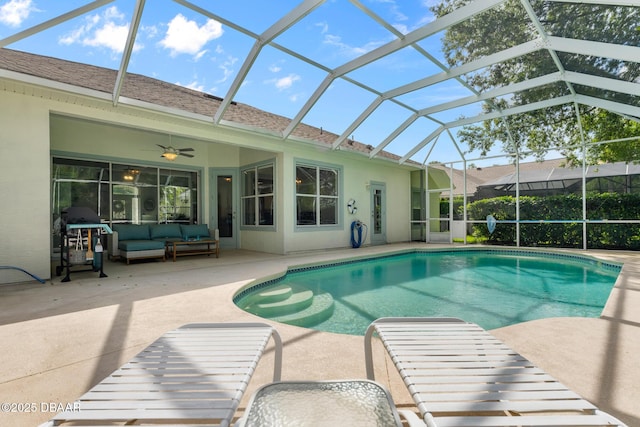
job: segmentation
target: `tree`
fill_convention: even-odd
[[[576,107],[571,103],[465,126],[457,135],[469,146],[470,151],[479,150],[483,156],[497,143],[501,143],[503,152],[511,154],[529,151],[542,160],[547,150],[558,150],[571,161],[582,158],[581,150],[582,136],[577,122]],[[443,49],[448,66],[455,67],[535,39],[542,36],[519,0],[509,0],[499,6],[449,28],[443,38]],[[531,5],[544,32],[552,36],[575,39],[582,39],[636,46],[640,45],[640,12],[637,7],[632,7],[531,0]],[[479,92],[563,70],[633,82],[640,81],[640,62],[629,63],[604,57],[558,52],[557,59],[545,48],[517,58],[493,65],[464,77]],[[609,161],[640,161],[640,118],[630,119],[602,109],[580,104],[578,110],[587,141],[602,141],[637,136],[636,140],[604,145],[589,145],[587,156],[588,162]],[[494,99],[482,106],[485,112],[533,103],[571,94],[572,92],[633,105],[640,105],[640,97],[596,88],[589,86],[558,82],[516,93],[509,97]],[[443,0],[431,10],[440,17],[471,2],[471,0]]]

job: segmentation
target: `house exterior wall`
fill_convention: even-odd
[[[410,235],[410,168],[391,162],[311,144],[290,142],[270,135],[213,126],[202,121],[128,105],[113,106],[110,100],[76,94],[0,80],[0,124],[2,129],[1,144],[0,194],[2,198],[0,228],[4,243],[0,249],[0,265],[20,267],[44,279],[51,279],[51,155],[61,155],[139,165],[168,166],[156,144],[194,147],[196,156],[191,159],[179,157],[171,166],[201,171],[201,216],[208,220],[211,216],[209,167],[239,168],[269,159],[275,159],[276,175],[276,231],[241,230],[239,240],[240,248],[281,254],[311,250],[346,247],[350,244],[350,224],[355,218],[369,224],[371,210],[368,184],[373,181],[385,183],[387,191],[387,242],[409,241]],[[295,164],[300,160],[339,166],[342,172],[339,227],[304,229],[296,228],[295,205]],[[0,269],[0,284],[31,280],[23,272]],[[351,197],[357,201],[358,215],[348,215],[346,203]],[[171,143],[168,134],[177,135]]]
[[[50,250],[51,228],[50,205],[49,110],[46,103],[34,103],[32,98],[10,93],[1,93],[0,99],[0,234],[2,241],[0,248],[0,266],[21,268],[44,280],[50,278]],[[0,272],[0,283],[9,283],[32,280],[29,276],[19,270],[2,268]]]
[[[343,166],[342,195],[340,209],[342,226],[337,228],[331,227],[327,230],[320,228],[307,230],[296,227],[295,208],[295,197],[286,197],[284,206],[285,226],[284,233],[285,253],[350,246],[350,223],[357,219],[370,226],[372,210],[369,183],[373,181],[384,183],[386,187],[386,227],[387,243],[406,241],[410,240],[410,171],[385,161],[373,161],[351,153],[315,150],[309,151],[302,148],[294,147],[285,152],[284,181],[283,195],[295,195],[295,161],[311,161]],[[349,215],[347,208],[348,199],[355,199],[358,210],[355,215]],[[363,244],[370,244],[370,234]]]

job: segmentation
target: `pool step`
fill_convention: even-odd
[[[255,299],[263,303],[268,303],[277,302],[285,300],[291,296],[293,292],[292,287],[288,285],[278,285],[276,286],[270,286],[261,291],[256,294]]]
[[[314,295],[312,304],[306,308],[295,312],[284,315],[285,314],[269,317],[273,320],[284,323],[297,326],[310,327],[327,320],[333,313],[335,304],[332,296],[328,293],[321,293],[323,294]]]
[[[301,286],[295,285],[286,285],[280,286],[272,290],[271,289],[263,291],[265,299],[258,299],[258,302],[252,304],[246,309],[255,314],[261,316],[269,317],[285,315],[301,311],[312,305],[314,298],[313,291]]]
[[[243,308],[251,313],[277,321],[298,326],[310,327],[327,320],[334,312],[334,299],[329,293],[314,295],[313,291],[301,285],[293,284],[281,284],[273,287],[268,287],[254,295],[251,302]]]

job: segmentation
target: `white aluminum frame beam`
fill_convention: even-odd
[[[398,163],[402,164],[404,163],[425,146],[432,140],[440,135],[446,128],[444,125],[441,125],[418,144],[413,147],[409,152],[399,159]]]
[[[451,69],[449,71],[436,74],[396,88],[383,93],[386,98],[391,98],[403,95],[450,79],[454,77],[463,75],[470,72],[476,71],[494,64],[520,57],[543,48],[543,43],[542,39],[538,38],[476,60]]]
[[[0,48],[4,47],[57,25],[96,9],[114,1],[115,0],[95,0],[95,1],[58,16],[45,22],[26,29],[13,35],[0,40]]]
[[[332,145],[332,148],[335,149],[354,132],[355,129],[370,116],[371,113],[377,109],[380,104],[385,100],[381,97],[377,97],[343,133]]]
[[[606,100],[585,95],[575,95],[575,101],[579,103],[611,111],[624,116],[632,115],[630,116],[640,117],[640,107],[630,105],[608,100]]]
[[[374,157],[390,143],[403,132],[421,116],[417,113],[414,113],[408,118],[398,127],[379,144],[370,152],[369,157],[372,158]]]
[[[514,107],[503,110],[500,112],[493,112],[457,120],[446,123],[446,128],[452,128],[466,125],[502,117],[514,115],[545,108],[570,103],[575,100],[577,95],[567,95],[551,99]]]
[[[305,0],[293,9],[265,31],[260,36],[255,42],[252,48],[231,85],[226,95],[218,108],[214,117],[214,123],[219,123],[228,107],[232,101],[256,59],[263,47],[285,31],[310,13],[316,8],[326,1],[324,0]]]
[[[585,40],[549,36],[546,41],[547,47],[553,50],[589,56],[603,57],[608,58],[631,62],[638,62],[640,58],[640,47]]]
[[[549,1],[559,3],[578,3],[582,4],[583,3],[596,5],[611,6],[625,6],[636,7],[640,6],[640,0],[547,0]]]
[[[334,69],[319,86],[293,119],[283,133],[285,139],[308,113],[330,85],[333,80],[406,47],[439,32],[480,13],[497,6],[507,0],[477,0],[475,1],[407,34],[402,38],[398,38]]]
[[[550,74],[493,89],[482,93],[476,96],[470,96],[429,107],[419,110],[419,115],[424,116],[451,109],[495,98],[501,96],[535,88],[563,80],[563,76],[561,72],[556,72]]]
[[[116,79],[112,96],[112,101],[114,106],[117,105],[128,66],[135,42],[136,37],[145,3],[145,0],[137,0],[136,4],[130,25],[126,42],[121,59],[121,64]]]
[[[573,83],[586,86],[623,93],[640,97],[640,83],[637,83],[620,80],[581,73],[573,72],[564,72],[563,80]]]
[[[449,70],[385,92],[382,96],[385,99],[389,99],[460,76],[464,74],[484,68],[493,64],[524,55],[542,48],[541,43],[543,39],[535,39],[477,60]],[[482,94],[476,96],[466,97],[452,102],[461,104],[459,106],[466,105],[475,102],[484,101],[496,96],[502,91],[506,94],[512,92],[513,88],[510,90],[503,88],[495,89],[495,93],[492,97]],[[531,80],[533,86],[529,86],[528,82],[521,82],[519,90],[523,90],[528,88],[546,84],[560,80],[560,73]],[[396,137],[410,125],[405,122],[371,152],[370,157],[374,156],[385,147]],[[428,108],[418,111],[418,115],[435,120],[429,116]],[[443,111],[444,110],[438,110],[432,112]],[[372,114],[371,110],[368,115]],[[357,123],[358,127],[361,122]]]

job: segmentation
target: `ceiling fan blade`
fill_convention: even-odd
[[[191,158],[195,156],[190,154],[180,152],[179,155],[186,156],[184,157],[189,157]]]
[[[158,144],[156,144],[156,145],[165,150],[169,149],[168,148],[168,147]]]
[[[178,149],[178,151],[194,151],[194,149],[192,148],[180,148],[182,149]]]

